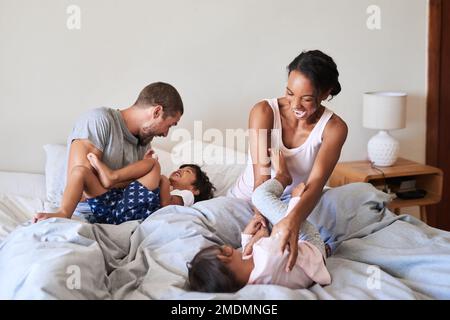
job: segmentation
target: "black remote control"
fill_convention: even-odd
[[[417,199],[425,197],[425,195],[428,193],[424,190],[422,189],[418,189],[416,190],[401,192],[397,192],[396,194],[398,198],[403,199]]]

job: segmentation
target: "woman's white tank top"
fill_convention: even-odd
[[[277,98],[266,100],[273,110],[274,116],[274,121],[273,128],[271,132],[271,144],[272,148],[281,150],[285,158],[287,166],[293,178],[293,183],[286,188],[282,196],[283,200],[289,197],[293,187],[297,186],[300,182],[306,182],[310,174],[320,147],[322,143],[322,135],[325,127],[333,112],[325,107],[323,114],[303,144],[295,148],[290,149],[285,146],[282,140],[282,128],[279,107]],[[248,162],[244,171],[233,186],[228,192],[228,196],[236,197],[250,201],[253,190],[254,183],[253,168],[251,156],[249,150]],[[274,177],[274,172],[272,167],[270,176]]]

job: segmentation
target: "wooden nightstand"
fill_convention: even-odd
[[[329,187],[335,187],[354,182],[368,182],[380,189],[386,185],[391,189],[395,187],[394,183],[398,183],[399,180],[410,180],[414,179],[416,182],[416,188],[425,190],[427,193],[424,198],[407,200],[396,198],[387,207],[398,214],[400,212],[400,208],[407,207],[419,206],[421,220],[426,222],[426,206],[436,204],[441,200],[443,180],[443,172],[438,168],[422,164],[401,158],[400,157],[392,167],[380,167],[372,168],[369,161],[364,161],[342,162],[337,164],[330,178],[329,183]]]

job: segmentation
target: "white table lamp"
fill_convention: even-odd
[[[377,134],[370,139],[368,143],[368,152],[369,160],[373,162],[375,166],[390,166],[394,164],[398,157],[399,149],[399,142],[390,135],[389,136],[388,130],[405,128],[406,120],[406,100],[407,94],[402,92],[369,92],[364,94],[363,99],[363,126],[367,128],[380,130]]]

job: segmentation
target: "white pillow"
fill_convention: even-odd
[[[246,166],[246,154],[229,148],[206,143],[196,140],[190,140],[174,147],[171,153],[161,148],[153,147],[156,154],[161,165],[162,174],[167,176],[182,164],[191,163],[200,165],[216,188],[215,196],[225,196],[228,190],[235,182],[243,171]],[[58,207],[60,203],[64,189],[65,183],[65,165],[67,153],[67,148],[65,145],[51,144],[46,144],[44,148],[46,155],[45,175],[47,190],[47,200],[53,205]]]
[[[245,153],[233,150],[233,149],[203,142],[198,140],[191,140],[177,145],[172,149],[172,161],[178,166],[187,163],[193,163],[199,165],[209,178],[216,188],[215,196],[225,196],[228,190],[236,181],[246,167],[247,157]]]
[[[41,174],[37,174],[18,172],[4,172],[0,171],[0,194],[15,196],[19,196],[28,198],[37,199],[44,201],[46,200],[45,185],[45,175]]]
[[[60,203],[64,189],[65,179],[65,166],[67,154],[67,148],[65,145],[53,144],[46,144],[44,148],[46,156],[45,172],[46,188],[46,193],[47,199],[50,203],[56,207],[58,207]]]
[[[161,149],[162,148],[153,147],[152,149],[154,150],[156,155],[158,156],[158,160],[161,166],[161,173],[164,175],[169,176],[171,172],[172,172],[178,169],[178,167],[172,160],[171,152]]]

